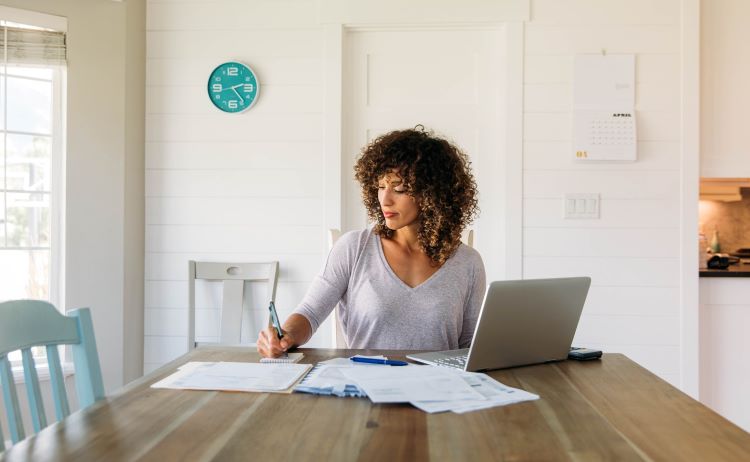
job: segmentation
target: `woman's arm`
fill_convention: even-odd
[[[485,293],[487,284],[485,270],[481,257],[477,252],[474,267],[472,285],[464,308],[463,321],[463,326],[459,341],[459,348],[466,348],[470,347],[474,332],[478,319]]]
[[[288,349],[305,344],[312,337],[312,328],[309,322],[304,316],[292,313],[282,327],[282,339],[278,339],[276,329],[270,326],[259,333],[257,344],[257,351],[264,357],[277,357],[283,355]]]
[[[264,357],[276,357],[281,355],[289,348],[302,345],[308,341],[315,331],[331,312],[346,292],[358,250],[361,246],[359,239],[364,236],[362,232],[349,232],[340,237],[330,252],[321,273],[317,275],[300,304],[284,323],[281,330],[286,332],[280,342],[273,329],[266,329],[260,332],[257,343],[258,350]],[[288,333],[289,337],[285,342]]]

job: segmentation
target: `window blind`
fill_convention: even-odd
[[[38,65],[66,65],[66,33],[55,31],[2,26],[0,30],[0,58],[5,64]]]

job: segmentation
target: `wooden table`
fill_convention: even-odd
[[[540,400],[459,415],[450,413],[428,415],[409,405],[372,405],[368,399],[324,397],[302,394],[237,393],[151,389],[148,385],[169,374],[186,361],[257,361],[258,355],[250,348],[228,347],[201,347],[124,388],[119,393],[48,428],[6,451],[6,461],[51,460],[93,461],[150,460],[156,461],[241,460],[279,461],[284,460],[410,460],[722,460],[733,461],[750,460],[750,435],[620,354],[606,354],[601,361],[583,362],[570,361],[490,372],[493,377],[506,384],[540,394]],[[402,356],[404,352],[304,349],[306,363],[357,353]]]

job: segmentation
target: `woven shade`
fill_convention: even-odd
[[[30,64],[43,65],[66,65],[66,36],[63,32],[43,30],[19,28],[4,26],[0,30],[0,58],[7,64],[21,64],[26,65]]]

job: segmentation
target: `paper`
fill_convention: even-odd
[[[366,397],[366,394],[341,372],[344,368],[365,367],[381,367],[378,365],[352,362],[349,358],[334,358],[319,363],[315,367],[295,389],[295,391],[321,395],[331,395],[341,397]],[[367,356],[376,359],[386,359],[381,355],[377,356]]]
[[[573,132],[572,150],[577,161],[605,160],[624,161],[635,161],[637,157],[637,130],[635,104],[635,56],[631,54],[613,55],[576,55],[574,65]]]
[[[344,375],[355,382],[367,395],[373,403],[393,403],[419,401],[482,400],[487,399],[459,376],[447,368],[426,366],[408,365],[410,366],[382,366],[362,368],[353,368],[341,369]]]
[[[271,364],[228,362],[208,362],[198,364],[188,363],[175,373],[151,386],[157,388],[232,391],[282,391],[292,387],[312,366],[308,364]]]
[[[635,55],[631,54],[579,54],[574,57],[574,74],[573,95],[574,109],[581,109],[598,110],[605,108],[633,108],[635,99]]]
[[[507,386],[484,374],[461,371],[454,372],[468,384],[482,395],[485,399],[479,400],[428,401],[414,401],[410,403],[423,411],[430,413],[450,411],[457,413],[462,413],[515,403],[539,399],[538,395]]]
[[[304,353],[289,353],[285,356],[274,358],[261,358],[260,361],[262,363],[296,363],[300,361],[304,357]]]

